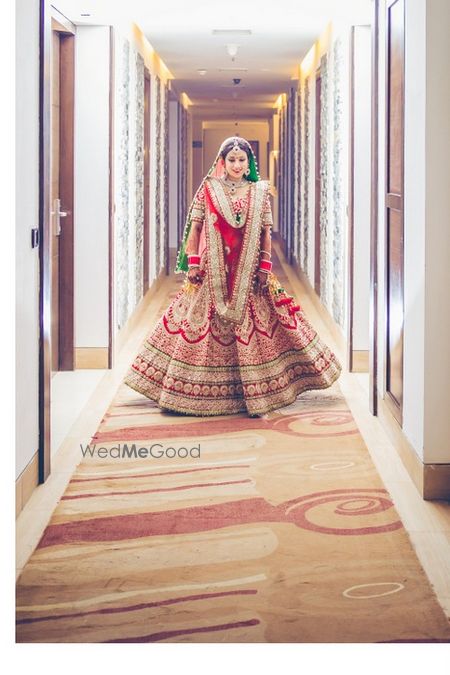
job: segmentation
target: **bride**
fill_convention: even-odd
[[[159,407],[191,415],[222,415],[243,412],[256,416],[290,404],[304,391],[329,387],[339,376],[342,369],[338,359],[320,339],[298,304],[281,286],[272,270],[271,253],[271,235],[272,215],[269,197],[269,183],[260,179],[251,145],[242,137],[230,137],[223,142],[213,164],[197,190],[187,216],[182,243],[178,253],[175,273],[188,273],[184,284],[146,339],[130,367],[125,379],[127,385],[156,402]]]

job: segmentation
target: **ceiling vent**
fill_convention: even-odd
[[[239,35],[241,36],[246,35],[250,35],[252,34],[252,30],[248,29],[213,29],[212,32],[213,35],[228,36],[232,36]]]
[[[248,69],[246,68],[232,67],[224,68],[218,68],[218,71],[221,72],[248,72]]]

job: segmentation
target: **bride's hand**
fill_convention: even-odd
[[[261,285],[263,286],[267,283],[268,275],[266,272],[263,272],[259,270],[257,272],[257,277],[260,284]]]
[[[255,291],[263,290],[263,289],[267,288],[267,283],[268,275],[265,273],[258,270],[255,275],[254,282],[254,287]]]
[[[190,282],[196,285],[200,284],[202,280],[202,276],[200,272],[200,267],[196,266],[198,267],[193,267],[189,269],[188,274],[188,278]]]

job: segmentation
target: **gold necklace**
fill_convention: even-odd
[[[245,179],[240,179],[242,180],[238,183],[232,181],[227,178],[222,178],[223,183],[230,189],[231,194],[235,194],[237,189],[244,186],[247,182]]]

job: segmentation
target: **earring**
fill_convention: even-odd
[[[225,179],[227,178],[227,173],[226,171],[222,174],[222,178]]]
[[[246,171],[245,170],[245,174],[247,177],[250,173],[250,169],[248,167]]]

